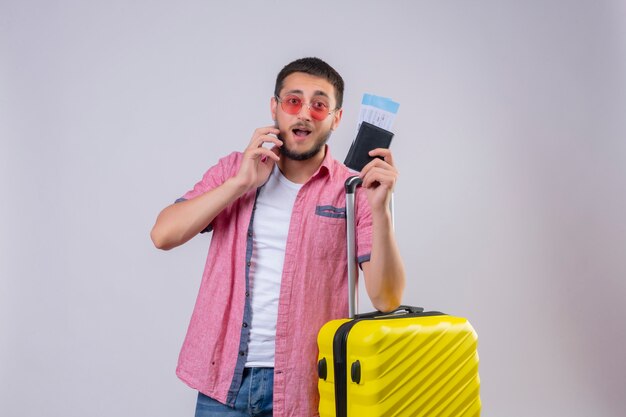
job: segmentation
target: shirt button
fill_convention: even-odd
[[[245,296],[247,297],[251,296],[250,295],[249,291],[246,291]]]
[[[245,356],[245,352],[244,351],[240,351],[239,354],[241,356]]]
[[[251,266],[251,262],[249,260],[246,265],[249,267]]]
[[[253,236],[253,232],[251,231],[249,231],[248,234],[249,237],[252,237]]]
[[[247,328],[248,326],[248,324],[244,322],[243,325],[244,328]]]

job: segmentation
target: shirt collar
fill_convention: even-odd
[[[325,148],[325,156],[320,166],[317,171],[313,174],[312,178],[321,175],[328,174],[332,180],[333,166],[335,162],[331,154],[329,146],[326,143]]]

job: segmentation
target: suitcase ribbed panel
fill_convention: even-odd
[[[442,316],[364,320],[358,322],[351,330],[348,336],[347,359],[348,374],[352,364],[358,360],[361,368],[361,381],[357,385],[348,375],[347,398],[349,417],[385,417],[454,416],[471,417],[480,415],[477,336],[467,319],[443,315]]]

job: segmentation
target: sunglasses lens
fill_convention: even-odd
[[[329,113],[328,106],[325,102],[321,101],[313,101],[310,106],[310,111],[311,117],[319,121],[323,120],[327,117]]]
[[[315,108],[311,107],[310,112],[311,117],[316,120],[321,121],[325,119],[328,114],[328,112],[326,111],[322,111],[318,109],[313,109]]]
[[[287,113],[292,115],[297,114],[300,110],[302,106],[302,102],[300,98],[296,96],[286,96],[282,101],[281,106],[283,110]]]

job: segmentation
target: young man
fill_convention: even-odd
[[[181,245],[202,231],[213,230],[213,236],[197,301],[179,359],[177,375],[190,386],[199,391],[196,416],[317,416],[316,336],[321,326],[329,320],[347,316],[347,282],[344,180],[351,174],[345,166],[332,158],[326,142],[342,118],[343,80],[333,68],[318,58],[303,58],[286,65],[278,75],[270,107],[275,125],[256,129],[244,153],[235,152],[223,158],[185,195],[160,213],[151,234],[155,247],[166,250]],[[390,150],[378,149],[370,153],[377,157],[362,170],[363,189],[357,192],[357,256],[364,274],[368,295],[377,309],[388,312],[400,304],[405,282],[404,269],[394,237],[389,210],[389,200],[398,175]]]

